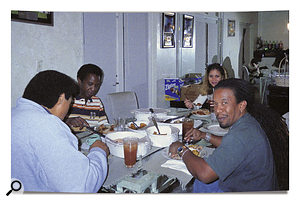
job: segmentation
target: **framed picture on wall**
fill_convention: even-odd
[[[22,22],[27,23],[31,23],[43,25],[53,26],[53,12],[43,11],[24,11],[12,10],[11,13],[11,20],[14,21]]]
[[[182,37],[183,35],[182,43],[182,47],[187,48],[192,48],[193,46],[193,31],[194,17],[189,15],[183,15],[183,32]]]
[[[175,13],[163,13],[162,16],[162,48],[174,48],[175,46],[175,38],[174,40],[175,34]]]
[[[228,37],[232,37],[235,36],[235,20],[228,20]]]

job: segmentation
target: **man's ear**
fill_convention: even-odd
[[[80,86],[82,82],[79,77],[77,77],[77,81]]]
[[[63,93],[59,96],[57,104],[59,104],[63,103],[63,102],[65,99],[65,94]]]
[[[240,112],[244,112],[246,109],[247,105],[247,101],[244,100],[239,103],[239,108]]]

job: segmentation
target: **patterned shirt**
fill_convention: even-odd
[[[74,99],[74,103],[71,108],[69,118],[76,117],[80,117],[86,120],[90,126],[94,126],[103,124],[108,123],[107,116],[105,112],[103,104],[100,98],[95,96],[92,96],[86,103],[85,100],[86,99],[77,97]]]

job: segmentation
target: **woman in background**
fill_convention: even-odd
[[[195,105],[196,106],[202,107],[206,101],[209,95],[213,94],[213,89],[219,82],[220,81],[227,78],[224,68],[218,63],[212,63],[214,64],[210,64],[206,69],[206,73],[205,74],[203,83],[201,85],[200,93],[198,97],[193,101],[187,99],[186,98],[184,102],[186,107],[190,109],[193,109]],[[209,104],[208,107],[209,109]]]

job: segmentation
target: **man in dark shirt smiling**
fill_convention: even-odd
[[[191,174],[196,178],[194,185],[194,192],[234,192],[257,191],[267,191],[276,190],[277,181],[272,151],[268,138],[258,121],[249,113],[253,106],[254,100],[250,83],[239,79],[228,79],[220,82],[216,87],[214,93],[214,108],[218,122],[222,128],[229,128],[229,132],[223,137],[213,135],[201,132],[196,129],[192,129],[186,134],[185,141],[204,139],[216,147],[215,151],[209,157],[201,158],[194,155],[181,143],[177,142],[172,144],[171,147],[179,148],[178,151]],[[177,150],[173,148],[172,151]]]

